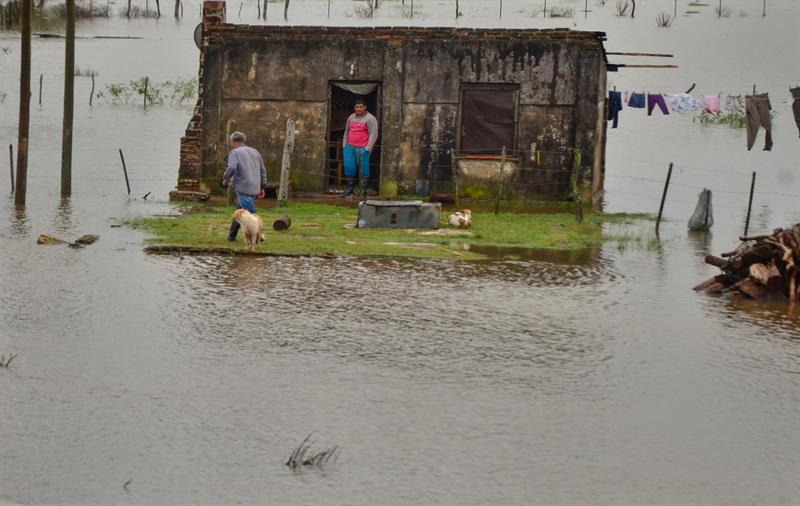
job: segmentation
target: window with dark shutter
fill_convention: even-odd
[[[517,108],[518,84],[484,83],[482,84],[462,84],[461,99],[460,149],[462,153],[470,153],[491,155],[500,154],[503,146],[510,150],[515,149]]]

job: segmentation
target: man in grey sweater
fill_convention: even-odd
[[[222,186],[227,187],[231,182],[237,198],[237,209],[245,209],[253,214],[257,212],[254,202],[254,198],[263,197],[267,182],[265,165],[261,156],[255,149],[245,145],[246,135],[237,131],[230,136],[231,150],[228,157],[227,166],[222,179]],[[228,240],[235,241],[240,227],[239,223],[233,220],[231,224]]]
[[[343,140],[344,173],[347,180],[348,187],[342,196],[348,196],[354,193],[355,179],[358,175],[359,158],[361,163],[361,192],[364,193],[366,189],[366,182],[370,174],[369,163],[370,155],[378,137],[378,123],[376,118],[368,112],[365,101],[357,99],[354,106],[355,112],[347,119]]]

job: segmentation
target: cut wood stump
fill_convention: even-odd
[[[284,231],[290,228],[292,222],[291,217],[287,215],[283,215],[274,221],[272,226],[274,231]]]

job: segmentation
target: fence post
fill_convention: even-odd
[[[66,26],[65,47],[63,117],[62,128],[61,186],[61,197],[67,197],[71,195],[72,160],[73,136],[74,94],[75,35],[75,0],[66,0]]]
[[[40,74],[39,85],[38,101],[38,105],[42,105],[42,92],[43,78],[43,74]]]
[[[754,187],[756,178],[756,172],[753,170],[752,174],[750,191],[748,205],[744,234],[746,237],[748,234],[749,224],[751,213],[752,204],[754,191]]]
[[[294,120],[290,118],[287,122],[286,127],[286,136],[282,159],[280,182],[277,198],[279,207],[285,206],[288,196],[288,190],[291,158],[291,154],[294,145],[295,125]]]
[[[20,82],[19,116],[18,129],[17,160],[17,177],[15,193],[15,206],[25,206],[26,202],[28,158],[30,115],[30,95],[31,59],[31,22],[32,0],[21,0],[21,49]]]
[[[128,196],[130,196],[131,191],[128,176],[126,165],[122,150],[120,147],[119,152],[123,169],[124,176],[126,184]]]
[[[576,206],[575,213],[576,211],[576,219],[580,224],[583,220],[583,213],[582,202],[578,188],[578,177],[582,161],[581,152],[577,147],[574,150],[574,158],[572,171],[570,179],[571,193]]]
[[[460,209],[459,191],[459,187],[458,162],[454,149],[451,148],[450,153],[451,153],[451,157],[452,175],[455,188],[454,195],[454,201],[456,209]]]
[[[496,195],[495,202],[495,206],[494,213],[499,215],[500,209],[500,203],[503,191],[505,172],[505,168],[507,157],[507,153],[506,146],[502,146],[500,166],[497,177]]]
[[[658,235],[660,223],[662,217],[664,205],[667,194],[668,188],[670,182],[673,165],[672,161],[669,166],[667,177],[665,183],[661,201],[657,218],[656,225],[656,235]]]
[[[147,96],[149,81],[149,77],[145,77],[144,86],[144,99],[143,104],[144,109],[146,109],[147,105]]]
[[[13,194],[15,190],[14,173],[13,149],[13,144],[9,144],[10,169],[11,192]]]

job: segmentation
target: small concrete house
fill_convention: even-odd
[[[571,194],[570,178],[577,163],[577,184],[584,199],[599,197],[603,184],[606,119],[606,57],[603,33],[561,29],[537,30],[383,27],[248,26],[226,23],[224,1],[205,1],[200,66],[200,92],[195,112],[182,139],[178,191],[218,192],[228,150],[226,137],[233,128],[247,133],[249,143],[264,155],[270,182],[278,181],[288,119],[295,119],[296,131],[290,177],[294,191],[320,193],[337,189],[342,185],[342,137],[346,120],[357,98],[364,99],[380,124],[380,135],[372,156],[370,186],[384,196],[455,191],[456,183],[461,196],[479,198],[492,195],[501,180],[505,198],[547,197],[562,198]]]

